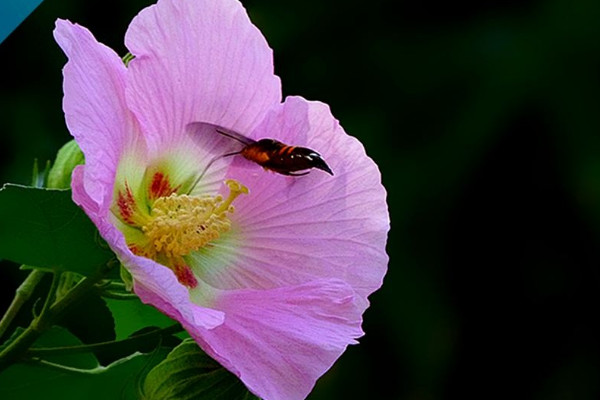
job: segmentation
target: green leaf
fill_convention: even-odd
[[[115,256],[105,244],[101,244],[96,228],[82,210],[73,203],[70,190],[42,189],[17,185],[7,184],[0,191],[0,257],[18,263],[59,270],[76,272],[86,276],[92,275],[102,265],[104,265]]]
[[[82,342],[75,336],[64,328],[54,326],[46,332],[32,345],[32,349],[39,348],[69,347],[82,345]],[[99,366],[98,359],[91,353],[85,353],[69,354],[65,352],[64,354],[50,355],[42,358],[47,361],[71,367],[80,368],[95,368]]]
[[[78,400],[138,399],[139,383],[146,373],[164,358],[168,349],[160,348],[149,354],[136,353],[113,363],[105,367],[100,366],[90,369],[85,369],[68,367],[46,363],[21,363],[13,365],[0,374],[0,399],[34,400],[45,399]]]
[[[90,344],[110,341],[115,340],[115,334],[113,316],[103,300],[98,294],[91,292],[82,297],[79,301],[70,308],[68,313],[61,318],[59,324],[67,329],[80,340],[85,344]],[[115,360],[116,359],[102,353],[95,353],[99,360],[104,364]],[[128,353],[119,355],[120,357],[131,354],[133,350]]]
[[[133,333],[150,326],[162,328],[172,325],[176,322],[153,307],[142,303],[138,298],[127,300],[118,300],[106,298],[104,300],[112,314],[115,324],[116,339],[121,340],[127,338]]]
[[[168,355],[166,359],[149,372],[144,383],[141,397],[147,400],[247,400],[258,399],[249,392],[240,380],[204,353],[193,340],[189,339],[183,342]]]

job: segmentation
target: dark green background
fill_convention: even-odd
[[[276,73],[282,77],[284,93],[326,101],[347,131],[361,140],[380,167],[389,196],[392,225],[388,246],[391,262],[383,288],[371,297],[372,307],[365,315],[365,335],[359,346],[351,347],[319,384],[310,399],[518,399],[594,399],[600,397],[599,299],[600,272],[600,4],[597,0],[481,1],[381,1],[351,2],[315,0],[295,1],[246,0],[244,5],[275,51]],[[32,158],[51,159],[68,137],[61,110],[61,68],[66,60],[50,35],[56,17],[68,18],[91,29],[98,39],[124,55],[123,35],[130,20],[149,0],[107,1],[46,0],[0,47],[0,61],[1,181],[28,183]],[[11,296],[14,276],[8,263],[2,263],[2,295]]]

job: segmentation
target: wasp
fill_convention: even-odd
[[[238,144],[237,148],[233,151],[229,151],[214,158],[209,162],[202,174],[218,159],[231,156],[240,155],[244,158],[261,166],[266,169],[283,175],[292,176],[300,176],[308,174],[312,168],[320,169],[333,176],[333,172],[319,153],[309,148],[297,146],[288,145],[274,139],[269,138],[265,138],[258,140],[251,139],[239,133],[219,126],[206,123],[193,123],[188,125],[188,129],[196,131],[195,135],[202,134],[207,134],[206,129],[214,132],[232,140]]]

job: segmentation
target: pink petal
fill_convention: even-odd
[[[135,280],[134,290],[143,302],[152,305],[165,314],[183,324],[190,324],[197,328],[212,329],[222,324],[225,319],[225,315],[222,311],[197,305],[191,301],[188,290],[176,280],[172,271],[163,266],[148,259],[137,259],[136,264],[128,263],[129,267],[135,264],[135,268],[129,268]]]
[[[196,264],[203,264],[203,257],[210,257],[202,273],[205,280],[214,287],[231,289],[244,287],[265,288],[299,284],[321,278],[336,278],[348,282],[362,298],[362,307],[367,308],[366,297],[380,287],[387,267],[388,257],[385,251],[389,221],[385,190],[381,184],[378,168],[366,154],[362,145],[354,138],[347,135],[332,116],[326,105],[293,96],[271,113],[253,133],[255,138],[268,137],[279,139],[291,145],[307,146],[320,153],[335,173],[333,177],[319,170],[313,170],[309,175],[300,177],[287,177],[255,168],[231,167],[229,176],[238,180],[249,188],[250,194],[235,201],[236,210],[232,217],[234,225],[230,237],[215,242],[211,251],[195,256]]]
[[[136,130],[134,118],[125,105],[125,80],[126,68],[118,55],[111,49],[99,43],[87,29],[68,21],[58,19],[54,32],[54,37],[69,59],[63,70],[64,80],[64,94],[63,105],[67,126],[85,155],[86,160],[85,179],[85,188],[90,197],[99,203],[107,205],[112,195],[112,184],[119,156],[125,145],[131,141]]]
[[[176,141],[184,133],[186,124],[193,122],[208,122],[240,131],[247,132],[261,121],[266,111],[273,105],[279,103],[281,96],[280,82],[273,72],[272,52],[259,30],[252,25],[239,1],[227,0],[220,1],[202,0],[193,1],[173,0],[163,0],[143,10],[133,20],[126,34],[125,44],[136,57],[129,65],[131,75],[127,93],[127,101],[149,135],[151,148],[158,148],[171,141]]]
[[[188,325],[187,329],[204,350],[239,377],[253,393],[266,400],[284,400],[304,399],[312,389],[317,379],[327,371],[348,345],[356,343],[355,339],[362,335],[360,311],[354,302],[354,292],[345,282],[320,280],[305,285],[267,290],[243,290],[222,292],[218,306],[226,315],[224,324],[211,330],[198,329]]]
[[[178,282],[173,272],[164,266],[157,263],[152,260],[132,254],[125,242],[123,235],[112,223],[106,210],[102,210],[89,196],[84,186],[84,170],[88,165],[80,165],[73,171],[72,181],[73,201],[83,209],[97,227],[101,235],[132,275],[135,283],[134,287],[135,291],[143,302],[151,304],[172,318],[183,323],[189,323],[209,330],[223,323],[224,313],[220,311],[200,306],[191,302],[188,290]]]

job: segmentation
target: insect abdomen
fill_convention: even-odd
[[[278,141],[271,139],[262,139],[254,143],[248,145],[240,152],[245,158],[273,171],[287,175],[300,175],[293,172],[308,170],[312,168],[316,168],[321,169],[331,174],[332,172],[322,159],[318,153],[313,150],[302,147],[286,145]]]
[[[258,164],[262,166],[269,161],[270,157],[269,152],[266,152],[260,144],[260,142],[256,142],[247,146],[242,149],[241,154],[243,157]]]

